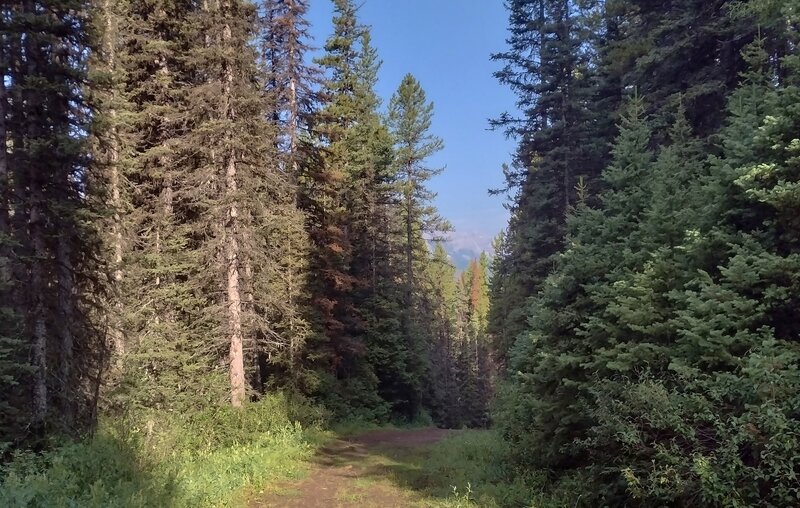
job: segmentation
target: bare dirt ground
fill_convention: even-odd
[[[418,493],[397,481],[398,473],[409,467],[402,457],[419,457],[426,448],[451,435],[454,431],[431,428],[414,430],[379,430],[344,439],[337,440],[322,449],[316,458],[313,466],[304,480],[283,485],[259,496],[250,503],[251,508],[271,507],[300,508],[383,508],[429,506]]]

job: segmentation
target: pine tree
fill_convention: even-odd
[[[21,354],[24,344],[22,329],[23,322],[16,306],[11,303],[16,290],[14,276],[15,269],[13,256],[14,240],[10,213],[13,208],[14,197],[13,190],[12,169],[9,164],[11,158],[9,136],[13,136],[13,130],[9,131],[9,125],[13,120],[6,81],[10,76],[12,61],[11,43],[18,35],[3,26],[0,36],[0,119],[0,200],[0,273],[0,293],[4,302],[0,310],[0,382],[4,396],[0,404],[0,449],[4,451],[11,445],[11,441],[19,437],[19,432],[26,422],[24,416],[25,407],[20,399],[19,379],[25,374],[25,364]],[[5,6],[0,11],[3,21],[12,15],[11,9]]]
[[[753,183],[773,169],[792,167],[781,161],[787,152],[781,149],[781,135],[770,129],[771,119],[790,110],[780,103],[781,95],[793,96],[792,85],[776,88],[775,70],[770,70],[764,44],[759,41],[744,53],[752,68],[730,100],[730,121],[722,133],[722,156],[707,163],[711,171],[694,193],[700,197],[690,214],[671,218],[689,226],[683,240],[657,250],[656,266],[636,278],[655,298],[645,304],[667,319],[657,320],[657,328],[645,328],[650,341],[663,340],[668,347],[648,363],[648,370],[621,382],[608,381],[597,389],[598,445],[615,451],[632,494],[648,502],[673,503],[696,498],[709,505],[747,505],[764,502],[780,505],[789,502],[793,491],[790,472],[794,442],[785,438],[797,430],[790,416],[797,402],[797,374],[789,365],[796,361],[792,312],[796,306],[794,284],[784,275],[796,271],[796,254],[789,245],[780,245],[780,232],[792,229],[778,226],[774,214],[782,205],[753,190]],[[673,129],[673,145],[663,151],[664,173],[673,183],[687,182],[684,168],[697,166],[697,143],[692,151],[681,150],[680,132],[685,129]],[[767,195],[792,181],[787,173],[779,179],[763,181]],[[783,452],[764,456],[760,451],[772,447],[773,439],[787,444]],[[662,212],[664,196],[655,196],[653,209]],[[644,442],[657,453],[644,453]],[[657,228],[669,232],[671,223]],[[703,463],[702,473],[695,468]]]
[[[92,306],[103,299],[103,284],[99,282],[98,247],[95,225],[98,211],[90,193],[92,182],[87,166],[85,135],[91,129],[84,93],[86,77],[86,56],[91,44],[86,16],[90,5],[80,1],[46,2],[26,1],[9,4],[3,8],[2,52],[3,84],[2,97],[3,147],[2,168],[3,208],[2,225],[3,289],[14,303],[4,311],[8,319],[2,332],[4,363],[16,373],[2,376],[13,385],[9,393],[11,419],[16,411],[34,436],[49,427],[71,433],[90,423],[93,387],[102,372],[102,339],[89,318]],[[51,418],[57,408],[59,418]]]
[[[460,285],[461,295],[461,327],[459,354],[460,364],[457,370],[461,377],[461,404],[460,413],[463,424],[473,427],[485,426],[488,421],[488,407],[493,387],[493,368],[489,357],[490,347],[487,331],[489,305],[488,296],[488,257],[484,254],[478,259],[473,259],[466,270],[461,275]]]
[[[295,183],[301,178],[301,167],[314,161],[314,154],[311,124],[317,100],[315,89],[320,80],[319,70],[306,62],[305,56],[310,50],[310,25],[306,18],[309,6],[307,0],[264,0],[262,7],[261,51],[266,75],[266,87],[274,102],[272,118],[280,126],[282,151],[287,158],[286,167],[292,172]]]
[[[499,418],[502,429],[523,454],[535,449],[537,453],[527,455],[537,466],[558,469],[590,464],[588,458],[574,441],[584,439],[592,419],[586,409],[591,400],[590,371],[585,364],[592,359],[593,351],[612,339],[598,320],[608,295],[630,266],[636,266],[638,245],[632,239],[648,201],[647,178],[651,169],[652,155],[648,149],[650,132],[643,116],[643,101],[633,98],[620,127],[620,133],[613,150],[613,162],[603,176],[608,192],[603,195],[601,209],[580,205],[571,220],[569,247],[560,260],[559,269],[548,279],[543,292],[529,309],[533,330],[518,340],[512,352],[510,390],[504,398]]]
[[[668,129],[670,113],[681,103],[685,104],[690,124],[699,137],[706,138],[719,130],[724,119],[725,100],[728,93],[737,85],[738,75],[745,65],[739,52],[756,36],[758,28],[752,16],[731,16],[731,10],[737,2],[728,0],[678,0],[656,4],[646,1],[614,1],[607,2],[605,16],[618,20],[619,37],[612,43],[610,50],[611,60],[607,63],[608,73],[624,87],[634,87],[648,99],[649,113],[653,115],[656,132],[664,132]]]
[[[792,79],[793,57],[781,58],[775,42],[758,41],[743,54],[752,69],[729,100],[728,123],[721,133],[720,156],[706,157],[704,126],[695,135],[683,108],[678,106],[672,128],[654,136],[667,141],[653,161],[649,150],[651,135],[641,119],[644,109],[634,100],[633,113],[621,125],[612,163],[603,174],[606,190],[597,209],[581,204],[570,222],[569,246],[543,292],[531,307],[531,336],[519,341],[514,351],[511,383],[504,394],[500,419],[502,429],[518,447],[542,453],[532,464],[556,471],[560,483],[579,481],[591,491],[579,501],[591,504],[617,505],[632,502],[642,506],[691,504],[745,506],[759,503],[786,504],[794,493],[792,455],[795,451],[793,412],[797,406],[795,300],[796,244],[793,190],[797,120],[790,105],[798,99]],[[763,454],[781,441],[781,452]],[[668,115],[662,108],[656,126]],[[779,14],[792,20],[791,9]]]
[[[127,2],[113,2],[102,0],[94,4],[92,29],[95,37],[95,47],[90,63],[89,98],[94,109],[92,154],[95,170],[106,191],[105,206],[112,214],[102,229],[104,235],[108,262],[113,271],[112,294],[113,304],[109,309],[110,333],[114,348],[116,375],[120,372],[126,348],[126,340],[123,319],[125,314],[124,299],[120,292],[124,276],[123,269],[125,227],[123,202],[124,180],[124,169],[121,164],[123,143],[121,135],[124,130],[119,114],[128,108],[125,97],[123,71],[119,56],[123,51],[122,29],[127,13]]]
[[[437,242],[429,259],[424,265],[424,274],[421,275],[425,290],[420,294],[422,322],[426,325],[425,336],[430,337],[429,352],[431,365],[430,372],[431,390],[425,401],[431,412],[432,419],[439,425],[449,428],[456,428],[462,426],[462,386],[459,382],[459,341],[461,334],[459,315],[461,304],[455,269],[448,257],[447,253],[441,242]]]
[[[396,164],[401,205],[400,206],[404,237],[402,245],[404,256],[404,305],[403,328],[408,350],[412,355],[406,368],[413,369],[412,379],[416,382],[410,387],[408,412],[411,419],[419,411],[421,383],[425,378],[423,357],[425,349],[423,336],[414,328],[417,321],[419,283],[415,268],[427,259],[426,235],[440,235],[451,228],[439,215],[431,204],[435,196],[426,186],[427,182],[443,170],[428,168],[427,159],[442,149],[443,144],[440,139],[430,134],[433,112],[433,103],[428,103],[423,88],[411,74],[405,76],[390,103],[388,120],[396,147]]]
[[[595,72],[602,68],[596,60],[597,48],[591,28],[597,11],[592,2],[574,2],[563,0],[519,0],[508,2],[509,24],[508,50],[492,56],[506,65],[496,75],[499,81],[510,88],[517,96],[520,118],[505,114],[492,122],[493,126],[504,130],[519,141],[511,168],[506,170],[508,190],[513,192],[510,223],[505,238],[507,254],[499,260],[506,266],[497,273],[508,273],[507,280],[502,286],[510,305],[494,307],[491,319],[493,333],[506,351],[500,353],[500,360],[505,364],[508,348],[526,327],[525,306],[528,298],[535,296],[542,288],[542,283],[555,266],[555,257],[564,247],[566,218],[576,201],[575,187],[581,177],[593,186],[607,159],[607,145],[611,138],[614,125],[606,119],[616,109],[620,90],[594,87]],[[598,110],[598,103],[609,109]]]
[[[387,219],[380,219],[379,213],[387,204],[391,143],[377,113],[380,102],[374,91],[379,62],[370,42],[369,29],[358,23],[355,5],[349,0],[335,0],[334,32],[325,45],[326,54],[317,61],[328,74],[320,94],[325,106],[314,116],[315,130],[321,137],[324,148],[321,162],[310,167],[303,183],[301,205],[309,217],[309,229],[313,245],[311,269],[320,274],[312,290],[314,307],[318,310],[320,325],[327,342],[325,353],[319,345],[317,355],[325,357],[327,374],[323,390],[336,412],[359,411],[367,418],[386,417],[387,404],[378,396],[378,380],[372,366],[366,361],[369,317],[359,312],[359,305],[374,295],[379,285],[377,279],[378,231],[387,230]],[[373,298],[373,305],[380,304]]]
[[[119,26],[119,61],[122,84],[119,130],[120,214],[124,221],[119,227],[124,233],[122,280],[117,283],[124,313],[122,324],[125,336],[125,373],[110,401],[116,405],[141,405],[151,408],[190,408],[197,398],[205,398],[213,391],[209,377],[214,355],[201,338],[215,335],[208,314],[203,312],[209,301],[194,289],[207,272],[197,261],[200,228],[189,221],[200,213],[191,190],[205,189],[209,184],[194,186],[190,180],[194,173],[194,160],[179,157],[184,146],[181,138],[196,127],[196,118],[183,122],[187,107],[183,102],[185,90],[193,81],[186,53],[195,43],[206,44],[205,35],[198,40],[191,34],[192,18],[198,11],[190,2],[165,0],[147,4],[131,2]]]

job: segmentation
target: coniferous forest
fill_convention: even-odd
[[[393,485],[435,497],[404,501],[397,506],[622,507],[784,507],[800,505],[800,4],[794,0],[507,0],[506,49],[494,55],[497,85],[513,92],[517,107],[486,122],[515,141],[503,188],[488,190],[507,203],[511,219],[489,251],[458,271],[444,247],[452,226],[438,210],[430,182],[444,170],[432,161],[445,145],[433,128],[434,105],[418,79],[408,73],[390,98],[376,92],[382,59],[354,0],[334,0],[329,39],[312,40],[308,0],[5,0],[0,10],[0,506],[296,506],[256,499],[271,485],[298,477],[325,444],[376,428],[463,429],[429,449],[409,472],[393,463]]]

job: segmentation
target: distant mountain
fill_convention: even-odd
[[[464,271],[472,260],[480,256],[480,253],[470,249],[455,249],[448,245],[446,245],[446,250],[452,262],[459,271]]]
[[[492,250],[491,246],[492,238],[490,234],[474,231],[455,231],[449,235],[448,241],[444,242],[445,249],[453,263],[459,271],[466,269],[469,265],[470,261],[479,257],[481,253],[486,252],[491,254]]]

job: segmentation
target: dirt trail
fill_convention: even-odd
[[[428,428],[408,431],[398,430],[382,430],[369,432],[361,435],[335,441],[321,450],[306,479],[279,487],[273,491],[265,494],[251,502],[250,507],[301,508],[362,508],[377,507],[384,508],[421,506],[413,491],[403,488],[393,481],[392,468],[398,466],[391,457],[398,454],[414,453],[420,449],[434,444],[455,432],[441,429]]]

